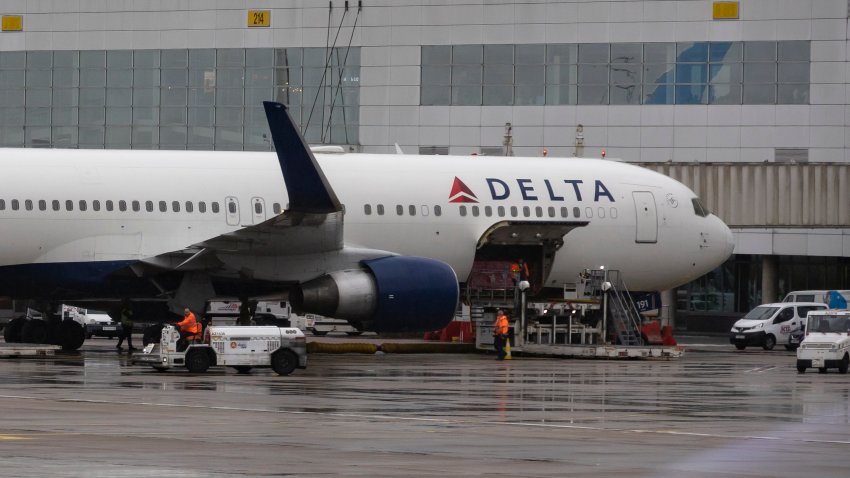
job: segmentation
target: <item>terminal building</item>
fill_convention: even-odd
[[[666,310],[682,324],[715,324],[719,330],[758,303],[774,301],[792,289],[850,289],[850,110],[848,106],[848,2],[844,0],[643,1],[633,0],[430,1],[380,0],[315,2],[215,1],[0,0],[0,147],[269,150],[271,145],[261,101],[272,99],[288,104],[309,143],[342,145],[348,151],[389,153],[401,148],[405,153],[541,156],[615,157],[663,172],[691,186],[736,233],[735,255],[722,267],[695,282],[664,294]]]

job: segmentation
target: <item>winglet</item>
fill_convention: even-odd
[[[341,211],[341,205],[306,142],[290,116],[285,105],[274,102],[263,102],[271,134],[287,189],[289,198],[289,210],[310,213],[329,213]]]

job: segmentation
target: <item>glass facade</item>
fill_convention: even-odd
[[[309,143],[358,144],[360,48],[261,48],[256,49],[209,49],[0,52],[0,146],[17,147],[267,150],[272,148],[262,102],[272,100],[286,103]]]
[[[754,42],[621,43],[421,46],[421,105],[548,105],[571,104],[595,105],[684,104],[809,104],[810,41],[770,41]]]

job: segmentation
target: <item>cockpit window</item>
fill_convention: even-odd
[[[707,207],[704,206],[700,199],[696,197],[692,199],[692,204],[694,208],[695,214],[699,216],[704,217],[709,216],[710,212]]]

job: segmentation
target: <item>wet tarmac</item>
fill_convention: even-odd
[[[850,476],[850,375],[795,372],[793,352],[749,349],[740,353],[721,340],[689,337],[690,351],[677,361],[604,361],[522,358],[498,363],[490,355],[310,355],[308,367],[284,378],[262,369],[245,376],[222,368],[200,375],[128,365],[128,354],[115,352],[113,340],[90,340],[79,355],[0,361],[0,476],[150,476],[173,477],[218,476],[624,476],[671,477]]]

